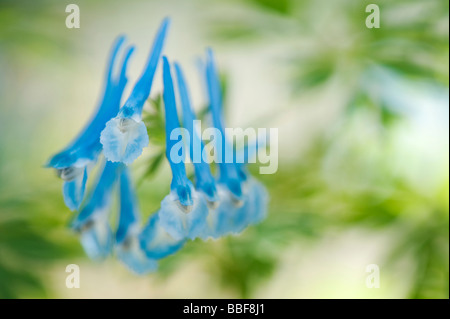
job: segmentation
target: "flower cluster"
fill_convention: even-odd
[[[88,256],[94,259],[103,259],[115,252],[116,256],[134,272],[141,274],[156,270],[158,260],[176,252],[189,240],[215,238],[230,234],[238,234],[249,225],[260,221],[266,216],[268,195],[264,186],[250,175],[244,163],[218,161],[218,177],[214,177],[208,163],[203,160],[193,161],[195,176],[195,185],[188,179],[184,161],[172,160],[171,151],[178,141],[171,138],[171,133],[180,127],[176,103],[175,86],[178,92],[182,111],[182,124],[188,132],[189,157],[196,158],[192,144],[201,145],[201,151],[205,147],[193,126],[196,116],[191,106],[188,87],[180,65],[174,62],[173,68],[176,74],[176,84],[172,76],[172,66],[166,57],[162,57],[163,71],[163,98],[165,110],[166,154],[172,173],[170,192],[162,201],[159,210],[150,217],[146,224],[142,226],[136,197],[128,166],[141,155],[143,148],[149,144],[147,129],[142,119],[143,106],[150,93],[155,72],[160,60],[170,20],[165,19],[159,29],[144,70],[122,107],[120,102],[127,81],[126,74],[127,64],[134,47],[129,47],[124,54],[117,75],[113,75],[118,54],[125,40],[123,36],[114,43],[108,64],[105,87],[101,103],[91,120],[74,141],[48,161],[47,166],[56,169],[63,181],[63,194],[66,205],[77,212],[70,226],[80,234],[81,242]],[[208,49],[203,71],[207,86],[207,94],[214,127],[222,133],[221,154],[225,154],[226,149],[235,147],[225,138],[222,105],[221,89],[212,51]],[[89,194],[85,196],[86,183],[92,169],[102,153],[104,158],[97,180]],[[119,193],[119,213],[117,225],[114,230],[111,221],[113,194]],[[187,137],[180,136],[181,141]]]

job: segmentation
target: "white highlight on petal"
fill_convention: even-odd
[[[176,240],[180,240],[183,238],[188,238],[193,239],[199,236],[205,226],[208,209],[206,202],[203,197],[198,192],[193,189],[192,196],[193,203],[192,207],[187,208],[180,204],[177,194],[173,191],[162,200],[161,204],[161,208],[158,213],[159,215],[161,225],[167,232],[171,236]]]
[[[81,243],[86,253],[90,258],[95,259],[102,259],[108,256],[111,251],[113,242],[111,229],[107,218],[107,214],[102,210],[98,212],[94,212],[91,218],[82,225],[80,230],[81,232]]]
[[[155,259],[148,258],[142,250],[138,238],[139,230],[139,226],[136,224],[130,228],[126,237],[120,244],[116,245],[116,249],[117,257],[131,270],[137,274],[141,275],[150,272],[157,270],[158,265]]]
[[[129,118],[116,117],[107,122],[105,129],[101,132],[100,141],[103,146],[103,150],[106,158],[110,161],[115,162],[122,162],[126,164],[130,164],[141,155],[143,148],[147,146],[149,142],[146,126],[141,120],[137,121],[135,119]]]

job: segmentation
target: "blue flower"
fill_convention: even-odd
[[[118,171],[122,168],[118,163],[106,162],[101,173],[96,185],[87,200],[85,205],[72,221],[71,226],[74,230],[80,233],[82,245],[88,256],[93,259],[104,259],[111,253],[114,241],[113,234],[109,222],[109,218],[111,211],[112,193],[118,177]]]
[[[176,240],[187,238],[193,239],[200,235],[205,225],[206,218],[208,213],[207,205],[203,197],[194,188],[192,184],[186,175],[184,158],[179,162],[175,162],[171,155],[172,149],[175,149],[177,143],[182,143],[183,141],[176,141],[171,138],[172,132],[180,128],[177,113],[173,83],[169,63],[166,57],[163,57],[163,76],[164,88],[163,97],[165,108],[166,134],[166,156],[170,164],[173,175],[170,194],[165,197],[161,203],[161,208],[158,213],[160,225]]]
[[[202,195],[207,204],[209,213],[208,214],[205,226],[200,236],[205,239],[208,237],[212,237],[216,238],[221,236],[222,234],[217,231],[219,226],[218,212],[219,200],[220,199],[214,178],[211,173],[209,164],[205,162],[202,156],[204,145],[197,133],[194,129],[193,124],[196,119],[195,113],[192,109],[187,86],[182,69],[178,63],[175,63],[175,68],[177,75],[178,89],[182,106],[183,114],[183,125],[188,131],[190,139],[189,143],[190,147],[190,156],[194,164],[196,187],[197,191]],[[200,154],[194,154],[194,145],[200,145]]]
[[[118,52],[126,38],[122,36],[115,41],[108,64],[105,87],[102,100],[95,114],[90,121],[76,138],[64,149],[50,158],[45,167],[51,167],[57,170],[59,175],[63,180],[63,190],[64,200],[67,206],[72,210],[78,209],[84,197],[86,183],[89,170],[96,162],[102,148],[100,142],[100,134],[108,120],[112,118],[118,111],[120,107],[120,102],[124,88],[127,82],[126,73],[126,69],[128,61],[133,51],[133,47],[129,48],[124,57],[119,75],[114,78],[113,73],[114,66],[117,64],[117,58]]]
[[[266,216],[267,210],[268,195],[263,185],[254,178],[249,175],[244,165],[236,162],[229,163],[225,161],[224,153],[229,152],[233,153],[233,145],[228,142],[225,137],[223,116],[222,113],[222,100],[220,84],[212,51],[208,50],[205,70],[209,101],[214,125],[220,131],[222,139],[221,143],[222,147],[219,164],[218,192],[220,199],[220,204],[213,213],[215,214],[217,228],[213,237],[221,236],[227,233],[239,233],[249,225],[259,222]]]
[[[120,102],[127,79],[125,74],[128,62],[134,47],[128,48],[122,60],[121,68],[117,76],[113,76],[118,52],[124,41],[124,37],[120,37],[114,45],[109,62],[103,99],[96,113],[89,123],[72,143],[49,160],[47,166],[55,168],[64,181],[63,192],[65,202],[70,209],[77,210],[83,205],[71,222],[71,228],[79,233],[82,246],[90,258],[99,260],[106,259],[114,250],[119,260],[135,273],[142,274],[157,270],[159,260],[180,250],[189,239],[202,238],[218,238],[223,235],[240,233],[249,225],[259,222],[267,215],[268,194],[263,184],[249,174],[247,167],[249,147],[258,148],[258,144],[247,146],[244,150],[244,163],[237,163],[234,156],[232,162],[226,162],[228,153],[234,154],[234,145],[226,140],[222,110],[222,100],[220,86],[212,51],[208,50],[204,69],[213,124],[220,132],[220,150],[216,147],[219,171],[218,177],[214,177],[208,163],[203,157],[204,145],[194,126],[196,116],[192,108],[187,85],[180,65],[175,64],[179,94],[182,107],[184,128],[180,128],[173,80],[168,59],[163,55],[163,97],[165,113],[166,154],[172,173],[170,192],[161,202],[160,209],[150,217],[147,223],[142,228],[137,199],[128,167],[140,154],[149,141],[146,128],[142,120],[143,105],[150,93],[154,76],[162,51],[169,23],[165,18],[158,31],[146,66],[125,104],[120,109]],[[102,150],[106,158],[96,181],[85,201],[84,196],[88,176]],[[117,187],[119,183],[120,206],[116,232],[112,231],[110,224],[113,196]],[[195,187],[187,177],[185,165],[185,142],[189,142],[189,155],[194,163]]]
[[[116,234],[116,244],[115,248],[118,258],[128,267],[137,274],[143,274],[157,270],[157,262],[154,258],[149,258],[141,247],[139,237],[141,231],[140,220],[140,214],[138,208],[137,201],[129,174],[128,169],[124,168],[121,173],[120,180],[120,208],[119,225]]]
[[[109,120],[101,135],[101,141],[105,156],[109,161],[118,162],[122,162],[126,164],[130,164],[141,155],[143,148],[148,145],[149,141],[146,127],[142,120],[142,111],[144,104],[150,93],[154,76],[161,54],[169,23],[169,21],[166,17],[163,21],[157,34],[146,66],[141,76],[124,105],[113,119]]]

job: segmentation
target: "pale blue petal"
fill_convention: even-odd
[[[207,226],[202,236],[203,240],[208,237],[217,238],[229,234],[240,234],[249,224],[255,224],[263,220],[267,214],[268,194],[265,186],[255,179],[251,177],[244,183],[244,194],[241,201],[237,201],[234,197],[224,185],[219,185],[219,196],[220,198],[218,207],[210,210],[207,220]]]
[[[232,194],[221,186],[219,192],[221,199],[219,206],[217,209],[218,221],[217,234],[227,234],[231,233],[238,234],[247,227],[248,223],[248,214],[251,208],[252,203],[248,194],[243,195],[241,200],[236,200]]]
[[[158,269],[158,265],[156,260],[145,255],[145,252],[141,249],[137,236],[130,235],[120,244],[116,246],[116,251],[118,259],[123,263],[131,270],[135,273],[140,275],[155,271]]]
[[[180,128],[176,104],[176,100],[170,66],[167,57],[163,56],[163,83],[164,85],[163,96],[165,111],[166,150],[166,156],[170,165],[172,173],[172,177],[171,190],[177,193],[178,199],[183,206],[193,206],[192,193],[193,188],[192,183],[187,179],[185,168],[184,158],[179,162],[174,161],[171,156],[171,150],[180,141],[169,138],[173,131]]]
[[[254,178],[250,178],[248,182],[249,186],[249,196],[252,202],[252,207],[249,213],[248,224],[255,224],[260,222],[266,218],[268,205],[269,197],[267,190],[264,185]]]
[[[69,181],[63,181],[63,195],[64,201],[66,205],[71,211],[78,210],[81,204],[84,197],[85,190],[88,173],[87,172],[87,168],[83,168],[85,169],[73,179]]]
[[[116,182],[119,171],[122,167],[116,163],[106,162],[94,189],[90,194],[84,206],[72,221],[71,226],[75,231],[79,232],[82,245],[89,257],[96,259],[102,259],[109,255],[112,249],[114,239],[112,231],[110,227],[108,217],[109,215],[113,189]]]
[[[80,231],[80,240],[83,247],[87,255],[92,259],[97,260],[101,260],[107,257],[111,254],[113,245],[113,235],[107,219],[102,216],[95,216],[91,220],[83,225]]]
[[[194,130],[193,123],[197,119],[191,105],[188,89],[181,66],[177,63],[175,63],[175,68],[177,75],[178,87],[183,113],[183,124],[189,133],[190,156],[194,164],[196,183],[196,189],[204,193],[208,201],[217,201],[218,199],[216,186],[208,163],[204,162],[202,154],[204,148],[204,144],[196,131]],[[200,145],[200,154],[194,154],[194,145]]]
[[[159,259],[166,257],[176,252],[183,247],[186,239],[176,240],[165,231],[161,226],[159,220],[159,214],[157,213],[151,216],[147,224],[144,228],[139,236],[140,244],[141,249],[143,250],[148,258]]]
[[[140,221],[137,201],[134,189],[130,176],[129,170],[125,168],[121,170],[120,181],[120,208],[119,225],[116,234],[116,250],[117,256],[129,269],[138,274],[143,274],[157,270],[157,264],[156,260],[148,258],[140,246],[138,235],[140,230],[139,221]]]
[[[57,154],[50,158],[46,165],[48,167],[52,167],[56,169],[62,169],[68,167],[80,165],[79,160],[90,161],[95,161],[101,149],[100,140],[100,133],[103,129],[107,121],[116,115],[119,110],[121,97],[127,81],[125,74],[127,64],[133,50],[133,48],[129,48],[122,62],[121,72],[118,77],[114,77],[112,73],[115,65],[117,64],[118,52],[125,40],[123,36],[117,39],[112,49],[107,69],[103,97],[96,111],[88,123],[79,134],[67,147]]]
[[[200,194],[195,191],[192,192],[193,206],[185,206],[181,204],[176,193],[172,191],[169,195],[167,195],[161,203],[161,208],[158,213],[160,220],[161,227],[165,229],[170,236],[177,240],[181,240],[183,238],[188,238],[193,239],[201,235],[205,226],[208,213],[208,208],[205,199]]]
[[[109,161],[116,162],[122,162],[128,165],[138,158],[142,153],[144,147],[148,146],[149,142],[149,138],[145,124],[140,119],[136,120],[131,118],[117,118],[117,117],[109,121],[101,134],[100,140],[103,146],[103,151],[105,156]]]
[[[119,223],[116,234],[116,243],[120,243],[128,237],[130,232],[134,232],[134,229],[139,228],[140,216],[138,208],[138,204],[135,192],[134,187],[131,180],[129,170],[128,168],[124,168],[121,173],[120,178],[120,206]]]

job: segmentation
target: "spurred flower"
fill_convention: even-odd
[[[101,141],[105,156],[109,161],[118,162],[122,162],[128,165],[141,155],[143,148],[148,145],[149,141],[146,127],[142,120],[142,112],[144,104],[150,93],[154,76],[162,51],[169,23],[169,19],[165,18],[162,23],[157,34],[145,68],[140,78],[135,85],[130,95],[123,106],[118,113],[116,112],[113,118],[109,120],[101,134]]]
[[[63,180],[63,190],[64,200],[67,206],[72,210],[78,209],[84,197],[86,183],[90,169],[94,166],[102,149],[100,142],[100,133],[104,129],[106,122],[112,118],[118,112],[123,91],[127,82],[126,71],[128,61],[133,51],[133,47],[129,47],[123,58],[119,74],[114,77],[113,70],[117,62],[118,51],[125,41],[125,37],[121,36],[115,41],[108,64],[105,82],[106,82],[102,100],[96,112],[92,117],[90,121],[73,141],[61,151],[50,158],[45,167],[51,167],[57,170],[59,175]]]

